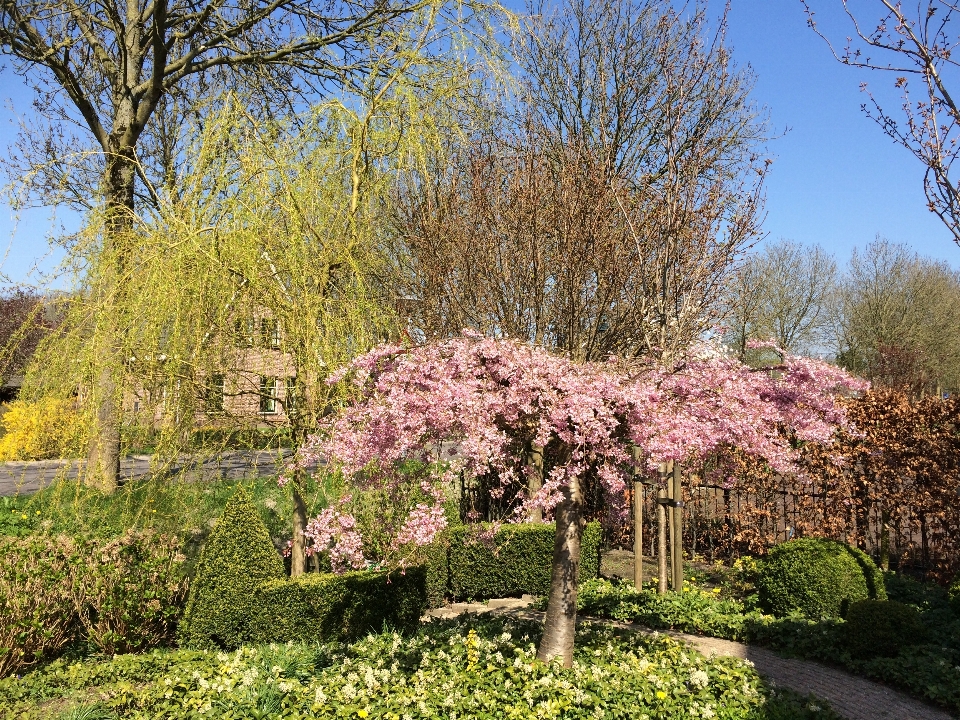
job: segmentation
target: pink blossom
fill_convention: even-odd
[[[836,427],[848,424],[837,396],[862,391],[866,384],[821,361],[783,355],[782,363],[772,370],[754,370],[711,348],[694,349],[682,364],[667,369],[648,361],[579,364],[515,341],[487,339],[473,334],[412,348],[385,345],[356,359],[338,378],[355,384],[357,398],[333,417],[296,455],[296,467],[307,467],[325,457],[361,487],[383,487],[396,482],[396,468],[404,461],[416,457],[436,468],[421,487],[436,503],[414,507],[396,538],[395,545],[428,543],[447,522],[440,508],[446,486],[457,473],[494,474],[501,482],[490,492],[513,503],[515,521],[523,521],[534,507],[550,513],[561,499],[565,485],[588,472],[596,473],[611,509],[618,510],[633,465],[632,446],[638,446],[643,458],[641,472],[654,474],[659,463],[672,460],[695,465],[725,446],[765,459],[775,470],[790,471],[796,459],[795,443],[829,441]],[[563,447],[565,462],[551,469],[540,491],[529,498],[515,492],[530,471],[516,448],[531,445]],[[344,564],[362,557],[356,532],[334,524],[336,515],[311,526],[322,547],[333,546]],[[458,445],[441,463],[435,462],[442,442]]]
[[[362,539],[356,527],[356,520],[351,514],[342,512],[332,507],[324,510],[316,517],[308,522],[302,534],[313,543],[307,548],[307,554],[326,553],[329,557],[333,571],[340,573],[351,567],[357,569],[365,567],[366,561],[362,552]],[[350,498],[346,498],[341,503],[347,502]]]

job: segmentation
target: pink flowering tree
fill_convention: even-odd
[[[572,662],[581,538],[585,524],[587,495],[603,497],[612,512],[621,509],[626,483],[635,470],[632,449],[639,446],[643,472],[652,474],[661,461],[696,462],[728,446],[762,458],[778,471],[794,470],[795,447],[802,442],[829,442],[835,428],[846,423],[837,395],[863,389],[865,385],[827,363],[787,356],[774,371],[755,371],[718,353],[694,353],[678,366],[667,369],[651,363],[576,363],[518,342],[469,336],[408,348],[385,345],[358,358],[335,379],[356,385],[356,400],[339,412],[299,453],[296,463],[332,462],[360,487],[392,488],[402,481],[398,468],[411,459],[435,460],[439,448],[448,448],[442,463],[433,462],[419,481],[424,499],[411,510],[391,546],[401,556],[403,548],[429,544],[447,523],[442,507],[451,480],[460,472],[497,477],[490,493],[511,509],[507,521],[524,522],[537,510],[556,520],[556,532],[551,583],[544,632],[537,655],[544,660],[560,656],[567,666]],[[338,569],[364,563],[353,519],[332,510],[311,523],[310,530]],[[543,447],[543,477],[539,489],[528,492],[527,476],[535,471],[522,447]]]

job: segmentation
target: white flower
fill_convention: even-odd
[[[701,689],[705,687],[709,684],[709,677],[707,673],[702,670],[696,670],[691,673],[689,681],[692,686]]]

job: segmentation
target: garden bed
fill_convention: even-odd
[[[769,686],[746,663],[730,658],[709,659],[666,637],[651,638],[590,627],[578,631],[575,665],[570,669],[534,661],[540,625],[506,618],[472,617],[458,620],[430,622],[409,638],[387,631],[352,644],[247,646],[233,652],[162,650],[136,655],[61,659],[22,677],[0,680],[0,704],[3,720],[150,718],[247,720],[317,718],[445,718],[465,720],[484,718],[642,718],[666,720],[681,717],[726,718],[730,720],[795,720],[838,717],[824,703]]]

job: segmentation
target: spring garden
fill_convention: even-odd
[[[843,717],[825,698],[775,682],[747,660],[698,652],[696,638],[731,641],[859,681],[874,680],[931,713],[960,713],[960,273],[881,237],[840,264],[825,248],[766,238],[764,204],[773,133],[767,111],[753,100],[754,71],[736,62],[727,36],[730,8],[652,0],[561,0],[518,7],[490,1],[2,0],[0,52],[36,102],[2,163],[14,212],[44,205],[72,215],[50,235],[61,265],[17,283],[0,272],[0,720],[412,718],[694,718],[788,720]],[[881,129],[927,166],[927,205],[959,239],[960,201],[948,174],[960,115],[947,90],[949,9],[929,50],[898,4],[861,43],[918,62],[923,101],[906,104],[908,135],[878,107]]]

